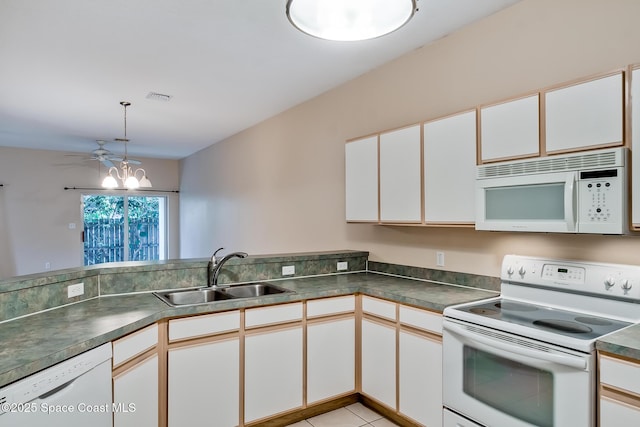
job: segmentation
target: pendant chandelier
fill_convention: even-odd
[[[416,0],[288,0],[286,7],[286,13],[289,20],[296,28],[305,33],[318,38],[336,41],[358,41],[376,38],[397,30],[409,21],[417,10]]]
[[[120,180],[125,188],[129,189],[144,188],[149,188],[153,186],[147,177],[144,169],[138,168],[134,171],[130,165],[137,161],[128,160],[128,153],[127,146],[129,139],[127,139],[127,130],[126,113],[127,107],[132,104],[123,100],[120,104],[124,109],[124,138],[116,138],[115,140],[119,142],[124,142],[125,148],[125,153],[119,167],[113,166],[109,168],[107,175],[102,182],[102,187],[112,189],[119,187],[118,180]]]

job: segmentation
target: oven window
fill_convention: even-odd
[[[490,406],[495,409],[521,420],[535,425],[544,427],[553,425],[553,376],[551,372],[542,370],[470,347],[464,345],[464,365],[463,388],[466,394]]]
[[[486,210],[485,215],[487,220],[564,220],[565,216],[564,196],[565,184],[561,183],[516,186],[512,187],[498,187],[485,189],[485,202]]]

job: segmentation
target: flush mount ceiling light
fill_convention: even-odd
[[[392,32],[398,29],[408,22],[417,10],[416,0],[288,0],[286,7],[286,14],[291,23],[301,31],[312,36],[324,39],[338,41],[358,41],[376,38]]]
[[[140,162],[128,159],[127,144],[130,141],[127,139],[126,114],[127,107],[131,105],[129,102],[123,101],[119,103],[124,107],[124,138],[116,138],[116,141],[124,142],[125,146],[125,154],[120,164],[119,168],[114,166],[110,167],[108,172],[102,183],[102,187],[111,189],[119,187],[116,177],[120,180],[125,188],[130,189],[135,189],[140,187],[145,188],[153,187],[150,181],[147,177],[145,170],[141,168],[136,169],[135,173],[129,164],[139,164]],[[136,177],[140,174],[140,178]]]

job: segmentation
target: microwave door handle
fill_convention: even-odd
[[[565,181],[564,203],[565,207],[565,219],[568,232],[577,231],[576,226],[575,211],[574,207],[576,202],[576,172],[567,173]]]
[[[559,355],[511,344],[497,340],[491,339],[478,334],[472,333],[457,325],[447,323],[445,329],[468,340],[472,340],[474,344],[478,343],[480,347],[487,351],[495,354],[496,349],[517,355],[561,365],[576,369],[585,370],[587,366],[586,360],[576,357]]]

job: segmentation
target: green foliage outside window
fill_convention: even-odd
[[[84,248],[84,265],[91,265],[109,262],[143,260],[159,260],[159,235],[160,197],[87,195],[83,197],[84,209],[84,229],[85,233]],[[125,221],[124,202],[128,203],[128,221]],[[129,244],[125,252],[125,234],[127,233]]]

